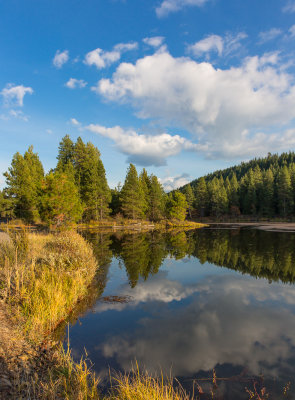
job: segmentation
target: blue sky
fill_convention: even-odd
[[[143,167],[160,177],[164,186],[168,190],[214,170],[226,167],[257,156],[264,156],[268,153],[295,150],[295,0],[83,0],[25,0],[0,0],[0,138],[0,187],[6,186],[2,174],[8,167],[15,151],[24,152],[32,143],[47,170],[55,167],[58,144],[66,133],[74,140],[80,135],[84,141],[92,141],[100,149],[110,186],[115,187],[119,181],[123,182],[129,162],[134,162],[139,170]]]

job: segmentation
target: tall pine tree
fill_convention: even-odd
[[[128,169],[124,184],[121,191],[121,198],[122,208],[124,215],[128,218],[136,219],[140,218],[144,218],[145,214],[145,207],[146,207],[144,195],[139,178],[138,177],[137,171],[134,165],[131,163]]]

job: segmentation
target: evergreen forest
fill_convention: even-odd
[[[56,167],[45,175],[42,163],[32,146],[22,155],[18,152],[14,155],[10,166],[4,174],[6,181],[6,186],[0,194],[0,218],[7,220],[13,218],[18,218],[26,222],[33,223],[43,222],[49,225],[60,225],[77,222],[102,221],[110,217],[157,221],[168,219],[183,221],[186,217],[188,206],[185,195],[178,191],[166,195],[157,177],[153,175],[149,175],[144,168],[139,175],[134,165],[129,165],[123,187],[119,184],[117,188],[110,189],[107,182],[105,170],[99,150],[90,142],[86,143],[79,137],[75,144],[67,134],[59,144]]]
[[[248,162],[223,170],[217,171],[195,180],[179,190],[186,195],[189,205],[189,212],[197,216],[204,216],[221,217],[226,215],[236,217],[242,215],[249,216],[273,218],[278,217],[289,218],[295,215],[295,152],[290,152],[279,155],[275,154],[269,154],[264,158],[254,159]]]

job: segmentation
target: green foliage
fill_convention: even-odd
[[[87,220],[93,219],[94,220],[100,220],[106,217],[110,213],[109,204],[111,200],[111,193],[107,183],[104,166],[100,158],[100,153],[96,147],[91,143],[84,144],[81,138],[78,138],[74,148],[74,162],[76,183],[79,188],[80,195],[85,207],[84,214]]]
[[[151,175],[150,180],[150,185],[148,199],[148,216],[151,221],[157,221],[161,220],[164,216],[164,215],[166,196],[164,192],[163,188],[159,181],[157,177],[153,175]]]
[[[82,215],[83,210],[80,199],[77,186],[75,184],[73,167],[70,163],[63,172],[57,171],[49,173],[45,178],[43,182],[42,193],[42,218],[50,225],[54,224],[58,226],[68,224],[72,222],[76,222],[80,220]]]
[[[7,185],[6,192],[9,197],[14,200],[14,215],[29,222],[37,222],[40,217],[39,213],[40,201],[40,195],[41,183],[44,176],[44,170],[37,154],[33,152],[33,147],[31,146],[25,153],[23,157],[20,153],[16,153],[13,157],[11,165],[6,173],[4,173]]]
[[[195,199],[195,197],[192,190],[191,185],[190,186],[189,184],[185,186],[184,191],[184,192],[188,206],[188,212],[191,219],[192,217],[192,209]]]
[[[208,195],[209,197],[207,185],[205,180],[203,176],[202,178],[200,178],[196,185],[195,207],[198,212],[199,216],[204,216],[207,210],[208,206]]]
[[[57,169],[63,171],[69,163],[73,164],[74,160],[74,144],[69,135],[65,135],[62,139],[59,145],[59,152],[57,158],[58,162],[57,165]]]
[[[285,216],[290,214],[292,211],[293,204],[294,202],[292,190],[291,179],[289,171],[287,167],[288,166],[284,166],[278,171],[277,182],[278,205],[278,209],[281,215]]]
[[[121,191],[121,196],[122,210],[125,216],[132,219],[143,218],[145,215],[146,204],[144,194],[135,166],[132,164],[130,164],[127,173],[124,184]]]
[[[267,158],[255,159],[250,161],[221,171],[217,171],[204,177],[200,178],[190,183],[195,194],[195,199],[194,206],[199,216],[211,215],[217,217],[229,214],[236,216],[241,214],[249,216],[278,217],[289,217],[294,216],[295,210],[295,152],[283,153],[281,156],[269,154]],[[187,185],[180,189],[185,194]]]
[[[188,207],[188,203],[187,203],[185,195],[178,191],[173,191],[175,192],[170,193],[168,198],[167,205],[167,212],[168,218],[175,219],[180,221],[184,221],[185,219]]]

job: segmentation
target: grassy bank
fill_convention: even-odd
[[[10,234],[12,241],[2,244],[0,253],[1,273],[2,298],[12,307],[13,313],[18,320],[22,322],[24,331],[36,342],[43,339],[47,335],[54,330],[59,323],[66,318],[77,302],[87,294],[87,289],[94,277],[98,267],[90,245],[79,235],[74,232],[67,232],[57,235],[27,234],[23,229]]]

